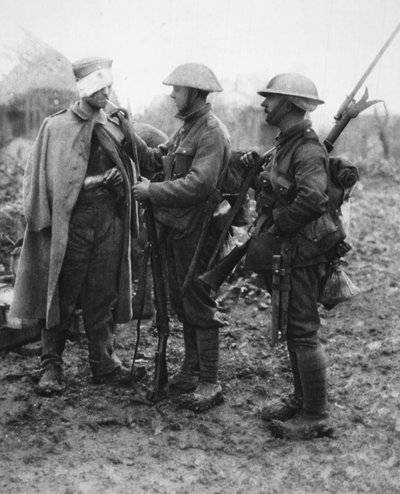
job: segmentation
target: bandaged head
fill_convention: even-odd
[[[113,83],[111,70],[112,60],[107,58],[95,57],[91,57],[79,60],[72,64],[73,72],[76,78],[78,91],[81,98],[87,97],[106,87],[111,85]]]

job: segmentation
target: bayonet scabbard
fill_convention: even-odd
[[[280,310],[281,302],[281,294],[280,290],[281,282],[281,255],[274,255],[272,259],[272,308],[271,331],[271,346],[275,346],[278,343],[281,312]]]

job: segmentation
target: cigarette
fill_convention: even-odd
[[[118,106],[110,100],[111,99],[106,98],[111,107],[119,111],[116,112],[117,116],[118,114],[122,114],[123,116],[127,118],[127,115],[125,111],[124,111]]]
[[[119,109],[119,107],[108,98],[106,98],[108,102],[110,105],[111,106],[115,108],[115,109]]]

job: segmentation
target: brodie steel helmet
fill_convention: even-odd
[[[325,102],[319,98],[316,86],[310,79],[300,74],[294,73],[283,73],[272,78],[268,83],[266,89],[257,92],[258,94],[265,97],[270,94],[275,94],[287,96],[290,101],[297,106],[305,111],[313,111],[319,104],[323,104]]]
[[[202,90],[208,92],[221,92],[223,90],[217,78],[211,69],[204,65],[196,63],[185,63],[177,67],[163,82],[163,84],[171,86],[182,86]]]

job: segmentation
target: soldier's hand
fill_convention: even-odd
[[[273,235],[278,235],[279,233],[275,225],[273,225],[268,229],[268,233],[272,234]]]
[[[242,155],[240,159],[241,162],[247,167],[252,167],[255,163],[257,159],[258,159],[260,155],[256,151],[252,150],[250,150]]]
[[[134,125],[129,114],[128,110],[122,108],[118,108],[109,115],[112,116],[117,117],[120,123],[121,129],[127,141],[131,142],[132,136],[134,133]]]
[[[103,184],[106,185],[110,185],[115,187],[122,183],[123,179],[121,174],[118,168],[114,167],[114,168],[108,170],[104,175],[103,180]]]
[[[150,186],[150,181],[143,177],[142,177],[140,182],[136,184],[132,187],[132,194],[134,198],[135,199],[140,202],[143,202],[150,198],[149,190]]]

